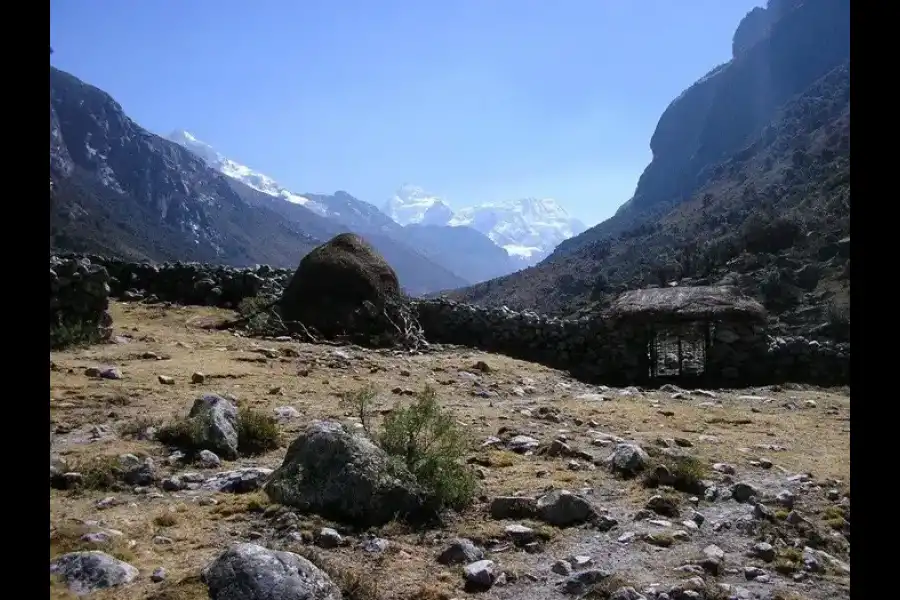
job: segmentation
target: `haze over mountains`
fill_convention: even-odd
[[[196,260],[239,265],[262,263],[292,267],[313,247],[346,230],[362,234],[394,265],[406,290],[414,294],[453,289],[507,274],[543,258],[573,227],[555,202],[526,200],[500,207],[481,207],[483,212],[463,212],[442,222],[396,221],[371,204],[341,190],[330,194],[291,191],[270,177],[225,156],[186,131],[178,129],[164,138],[147,131],[127,117],[121,106],[105,92],[51,66],[51,244],[58,249],[96,252],[146,260]]]

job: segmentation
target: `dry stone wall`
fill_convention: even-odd
[[[108,272],[102,266],[94,264],[86,258],[73,258],[63,259],[54,257],[50,259],[50,337],[52,345],[63,345],[74,342],[85,341],[99,341],[109,337],[111,321],[108,308],[110,290]]]
[[[430,342],[465,346],[499,353],[569,371],[580,379],[614,385],[646,382],[646,332],[638,327],[592,317],[568,320],[501,308],[489,309],[443,300],[412,300],[412,306]],[[238,268],[192,263],[151,265],[97,257],[69,257],[51,259],[51,274],[53,260],[82,265],[81,272],[104,272],[112,296],[126,300],[226,307],[236,307],[243,299],[261,295],[275,297],[281,293],[293,274],[291,270],[266,267]],[[756,383],[798,382],[827,385],[849,384],[850,354],[849,345],[797,337],[771,337],[756,325],[717,325],[707,362],[710,372],[720,374],[722,385]],[[100,310],[101,301],[88,302],[103,275],[66,279],[68,286],[83,285],[93,291],[84,293],[80,301],[71,300],[73,291],[55,287],[51,276],[51,322],[54,317],[54,305],[65,305],[69,315]]]

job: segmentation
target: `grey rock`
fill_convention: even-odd
[[[237,409],[233,403],[220,396],[209,394],[195,400],[188,417],[197,422],[199,432],[202,437],[198,445],[202,448],[210,450],[227,459],[237,458],[238,440],[238,414]]]
[[[213,477],[205,480],[202,485],[203,489],[221,492],[238,494],[252,492],[261,489],[272,474],[273,470],[260,467],[249,467],[241,469],[218,473]]]
[[[438,563],[446,565],[451,565],[469,563],[474,563],[484,558],[484,552],[474,544],[471,540],[464,538],[458,538],[451,541],[447,548],[438,556]]]
[[[323,527],[319,532],[315,540],[317,545],[323,548],[330,549],[335,548],[341,545],[343,541],[342,536],[335,530],[333,528]]]
[[[592,569],[579,572],[567,578],[560,586],[560,591],[567,594],[576,595],[581,595],[587,592],[590,588],[611,576],[610,572],[600,569]]]
[[[631,475],[642,470],[646,467],[649,457],[647,454],[639,445],[631,443],[619,443],[615,448],[612,453],[606,460],[612,471],[618,473],[625,475]]]
[[[127,584],[133,581],[138,575],[138,570],[133,566],[117,559],[101,551],[84,551],[63,554],[50,563],[50,573],[61,578],[72,592],[79,595],[84,595],[98,590]]]
[[[535,498],[522,496],[502,496],[492,499],[489,510],[492,518],[499,520],[506,519],[525,519],[533,517],[537,512],[537,501]]]
[[[540,497],[537,501],[537,515],[543,522],[559,527],[564,527],[583,523],[593,519],[597,515],[597,511],[590,501],[581,496],[572,493],[566,490],[554,490]]]
[[[464,577],[467,587],[484,590],[492,587],[496,580],[496,575],[494,571],[494,562],[489,560],[480,560],[464,567]]]
[[[428,509],[424,498],[411,474],[391,462],[385,452],[364,435],[347,431],[340,423],[329,421],[315,421],[291,443],[281,466],[273,472],[265,488],[272,501],[326,517],[358,524],[374,525],[386,523],[398,515],[414,518],[429,516],[433,509]]]
[[[207,585],[210,600],[296,600],[301,598],[308,600],[341,600],[342,595],[339,589],[324,572],[307,560],[291,552],[273,551],[252,543],[241,543],[231,547],[214,560],[202,573],[202,581]]]

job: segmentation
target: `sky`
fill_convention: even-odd
[[[340,189],[380,206],[403,184],[415,184],[459,207],[525,197],[551,197],[589,226],[601,222],[632,196],[640,174],[652,158],[648,143],[660,116],[672,99],[709,70],[731,58],[731,37],[742,16],[765,0],[267,0],[254,3],[236,0],[51,0],[51,64],[109,93],[138,124],[160,135],[184,128],[230,158],[266,174],[293,191],[330,193]]]

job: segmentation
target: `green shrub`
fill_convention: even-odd
[[[703,489],[702,480],[708,476],[708,468],[706,464],[692,456],[674,456],[661,453],[656,456],[657,464],[645,472],[643,483],[647,487],[654,488],[664,484],[669,485],[675,489],[686,493],[697,494],[702,493]],[[664,467],[669,475],[669,481],[659,481],[659,466]]]
[[[427,385],[424,390],[417,394],[414,402],[406,407],[398,405],[385,418],[379,438],[380,445],[387,453],[400,459],[423,487],[441,507],[462,508],[471,503],[477,487],[474,473],[461,461],[468,450],[468,441],[452,416],[440,408],[435,390]]]
[[[280,447],[280,434],[277,421],[274,417],[252,409],[244,409],[239,411],[238,418],[238,452],[243,455],[258,455]]]
[[[165,445],[177,448],[189,454],[199,452],[202,448],[202,442],[204,435],[202,423],[198,419],[184,418],[180,418],[175,420],[160,427],[156,435],[157,440]]]
[[[97,343],[102,341],[103,337],[97,325],[93,323],[82,321],[61,323],[50,327],[50,347],[54,350],[61,350],[71,348],[82,347]]]
[[[378,393],[376,388],[372,386],[368,386],[355,391],[345,392],[341,394],[341,406],[351,411],[355,417],[359,418],[364,430],[367,435],[372,435],[372,419],[375,413],[373,402]]]

